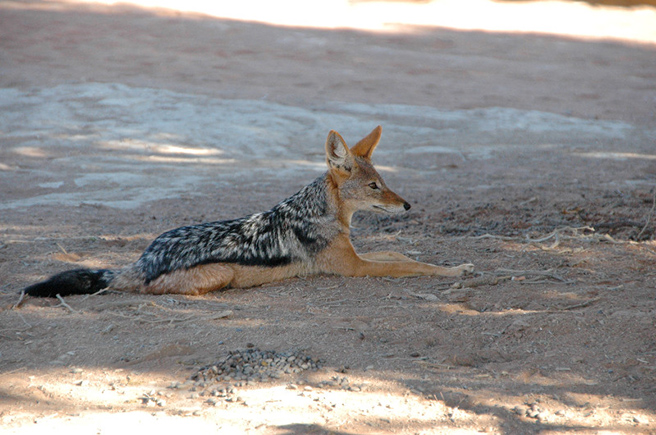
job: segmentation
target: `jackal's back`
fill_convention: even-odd
[[[188,269],[199,265],[213,263],[233,263],[249,266],[262,266],[275,267],[298,261],[311,261],[316,254],[326,247],[339,231],[339,226],[331,206],[327,198],[325,174],[291,197],[283,201],[268,211],[238,219],[213,222],[182,227],[167,232],[161,235],[149,246],[135,265],[142,274],[147,284],[164,274],[180,269]]]

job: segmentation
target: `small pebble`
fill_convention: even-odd
[[[526,416],[530,418],[537,418],[540,413],[539,412],[537,409],[530,409],[526,411]]]
[[[526,415],[528,409],[522,406],[516,406],[512,409],[515,413],[516,414],[522,416]]]

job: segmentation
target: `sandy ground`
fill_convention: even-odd
[[[0,423],[3,433],[124,433],[135,428],[257,434],[656,433],[656,215],[656,41],[612,39],[406,26],[380,31],[289,27],[135,6],[28,1],[0,3]],[[389,185],[414,205],[408,213],[399,216],[357,215],[353,241],[359,251],[393,249],[435,264],[475,263],[478,274],[465,280],[318,277],[292,280],[247,290],[230,290],[198,298],[111,294],[28,301],[14,309],[21,288],[52,273],[75,267],[123,267],[136,259],[153,238],[165,230],[185,224],[236,217],[269,208],[322,173],[324,136],[335,128],[352,144],[380,123],[384,137],[373,158]],[[189,379],[197,370],[249,345],[279,352],[295,349],[323,361],[325,367],[263,382],[196,383]],[[237,391],[223,397],[213,391],[233,388]]]

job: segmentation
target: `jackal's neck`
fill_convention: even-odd
[[[341,196],[339,185],[332,174],[329,171],[322,177],[325,188],[327,201],[331,206],[331,211],[334,217],[341,227],[341,231],[344,233],[350,233],[351,222],[354,211],[349,208]]]
[[[307,185],[298,192],[274,207],[274,211],[285,212],[290,212],[300,218],[304,218],[312,221],[329,219],[335,215],[333,202],[329,199],[328,186],[325,174],[316,179],[311,183]]]

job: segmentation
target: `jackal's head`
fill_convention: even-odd
[[[339,208],[350,217],[356,210],[368,210],[385,213],[398,213],[410,209],[411,205],[394,192],[388,188],[380,175],[375,169],[371,161],[371,155],[378,144],[381,136],[382,129],[379,125],[371,133],[349,149],[341,135],[333,130],[329,133],[326,143],[326,156],[329,169],[329,174],[336,188],[337,201]]]

